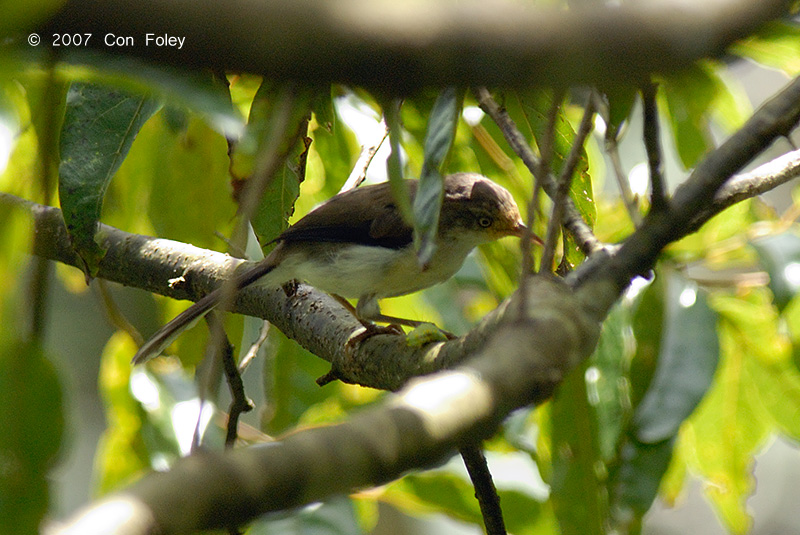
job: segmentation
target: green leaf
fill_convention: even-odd
[[[283,158],[286,163],[278,167],[268,184],[252,221],[253,228],[263,243],[273,239],[286,229],[298,195],[300,183],[304,180],[307,154],[311,140],[306,136],[311,93],[305,89],[297,89],[284,84],[275,84],[265,79],[255,96],[244,135],[235,145],[231,158],[231,173],[236,180],[237,195],[244,189],[244,184],[255,172],[265,172],[257,168],[259,160],[270,154]]]
[[[684,168],[694,167],[701,158],[713,148],[714,144],[710,121],[712,112],[722,126],[729,130],[734,129],[743,124],[749,114],[749,102],[741,91],[725,78],[723,69],[708,62],[696,64],[682,72],[671,75],[660,82],[659,100],[669,119],[677,150]]]
[[[629,374],[631,386],[631,403],[634,407],[639,406],[647,391],[654,375],[661,349],[663,335],[664,323],[665,278],[659,268],[655,274],[654,278],[639,296],[633,319],[632,326],[636,344],[636,350],[631,363]]]
[[[773,425],[772,420],[759,400],[760,394],[756,386],[762,381],[753,381],[761,366],[758,360],[749,355],[746,335],[739,330],[742,324],[725,319],[721,323],[720,334],[722,357],[715,384],[687,424],[685,432],[680,435],[688,451],[686,457],[689,468],[706,482],[705,491],[721,520],[731,533],[744,535],[749,532],[753,522],[746,509],[746,501],[754,489],[753,467],[755,454],[769,436]]]
[[[606,93],[606,98],[608,102],[608,114],[604,119],[606,123],[606,138],[619,140],[623,131],[623,126],[630,116],[636,101],[637,94],[637,90],[631,87],[622,87],[620,88],[615,88]]]
[[[384,115],[389,132],[389,140],[391,151],[386,161],[388,178],[398,209],[406,221],[413,222],[414,216],[409,194],[404,183],[404,177],[401,159],[401,150],[400,139],[402,135],[402,129],[400,123],[400,102],[388,102],[384,104]]]
[[[71,86],[67,98],[67,106],[61,136],[61,155],[59,193],[64,218],[74,246],[83,260],[86,273],[93,277],[105,252],[95,240],[104,195],[109,182],[127,154],[139,130],[161,105],[145,96],[137,96],[98,86],[76,83]]]
[[[695,283],[673,272],[667,276],[666,284],[664,336],[654,377],[647,392],[635,412],[633,423],[635,437],[643,443],[653,444],[669,439],[675,435],[680,425],[693,411],[711,384],[719,357],[719,344],[716,332],[716,314],[708,305],[705,294],[697,290]]]
[[[719,345],[716,333],[716,315],[708,306],[705,295],[698,291],[694,283],[676,273],[664,272],[659,283],[651,285],[639,304],[638,336],[644,345],[640,359],[652,357],[652,351],[659,351],[655,370],[646,392],[635,410],[631,424],[620,446],[618,463],[612,471],[611,484],[612,509],[617,526],[624,532],[641,530],[641,520],[652,504],[671,460],[673,448],[680,424],[693,412],[710,385],[716,368],[719,354]],[[645,319],[647,313],[663,322],[663,329]],[[663,291],[664,312],[658,294]],[[644,379],[649,380],[649,373],[645,372]],[[655,340],[660,333],[661,340]]]
[[[61,385],[56,371],[42,349],[36,344],[22,341],[17,336],[0,339],[0,430],[0,467],[0,532],[30,535],[39,534],[39,525],[49,507],[48,472],[52,467],[61,446],[64,424]]]
[[[454,139],[463,96],[456,88],[450,87],[441,92],[434,105],[430,115],[424,146],[425,156],[418,188],[413,205],[416,226],[415,238],[418,255],[418,260],[421,265],[427,265],[435,251],[440,209],[444,195],[443,188],[443,179],[440,172]]]
[[[631,323],[630,311],[625,305],[618,305],[613,308],[603,325],[603,329],[596,349],[589,361],[590,365],[586,374],[586,384],[589,400],[595,411],[598,424],[598,436],[600,451],[604,460],[609,461],[615,456],[618,441],[622,432],[624,422],[629,418],[630,404],[628,388],[624,380],[631,354],[626,347],[631,345],[626,342]]]
[[[324,90],[319,90],[315,91],[310,104],[318,125],[324,129],[329,133],[333,133],[336,120],[336,114],[334,108],[331,89],[328,85]]]
[[[174,106],[184,107],[197,114],[216,131],[230,138],[237,138],[243,133],[244,122],[241,115],[231,102],[230,94],[224,83],[207,71],[199,71],[152,63],[135,57],[91,49],[74,47],[64,50],[59,58],[60,64],[66,66],[60,72],[73,79],[100,85],[113,86],[127,93],[151,95],[155,99],[167,101]]]
[[[361,533],[352,500],[346,497],[340,496],[323,502],[307,506],[288,514],[282,513],[265,516],[253,523],[246,531],[246,535],[348,535]]]
[[[99,373],[99,389],[105,406],[107,426],[98,444],[95,460],[95,482],[97,494],[102,495],[120,488],[150,468],[151,463],[150,456],[142,436],[143,420],[145,416],[140,404],[132,395],[129,383],[132,370],[130,363],[130,356],[135,350],[134,344],[126,334],[116,333],[108,342],[101,358],[101,365]]]
[[[779,322],[778,314],[771,302],[769,292],[759,288],[735,297],[723,295],[716,295],[713,301],[714,309],[726,320],[735,324],[740,331],[745,348],[749,355],[767,366],[785,364],[789,362],[791,349],[790,341]]]
[[[708,122],[707,111],[710,107],[713,100],[713,84],[707,72],[697,66],[693,66],[686,72],[672,75],[660,85],[662,89],[659,93],[665,103],[677,150],[684,168],[692,168],[713,146],[713,140]]]
[[[741,56],[749,58],[761,64],[781,70],[789,76],[793,77],[800,73],[800,26],[789,22],[775,21],[766,24],[755,34],[736,43],[731,47],[730,51]]]
[[[598,422],[588,398],[585,378],[586,365],[572,371],[560,386],[553,399],[550,418],[552,427],[552,465],[551,498],[555,514],[558,520],[562,535],[579,535],[604,534],[608,513],[608,506],[605,489],[605,466],[599,442]]]
[[[483,527],[483,519],[471,483],[459,475],[442,470],[438,470],[425,473],[408,475],[389,485],[380,498],[412,514],[420,515],[433,512],[443,513],[455,519]],[[520,491],[498,489],[501,506],[508,531],[517,535],[529,535],[552,532],[543,530],[544,526],[552,524],[552,518],[544,505],[529,495]]]
[[[537,144],[540,143],[547,127],[549,111],[553,102],[553,97],[550,91],[542,90],[528,91],[519,97],[519,104],[510,99],[507,103],[509,113],[525,119]],[[588,172],[588,161],[586,151],[582,146],[579,159],[573,173],[569,194],[583,218],[590,227],[594,227],[597,215],[591,178]],[[551,167],[554,175],[558,176],[571,149],[575,136],[575,131],[567,115],[566,105],[562,104],[556,116]],[[566,260],[573,267],[579,264],[584,257],[572,238],[567,236],[565,248]]]
[[[578,163],[575,168],[570,191],[570,196],[586,222],[593,228],[596,218],[596,209],[594,205],[592,183],[588,171],[588,164],[586,152],[582,147]],[[547,117],[553,102],[553,98],[550,91],[532,91],[521,96],[522,111],[527,120],[535,140],[539,143],[546,129],[548,121]],[[563,103],[556,116],[553,144],[553,160],[550,167],[557,176],[561,171],[564,163],[571,150],[576,133],[568,117]]]
[[[774,297],[774,301],[779,311],[783,310],[800,290],[800,237],[791,232],[785,232],[780,234],[768,236],[751,242],[759,256],[761,264],[769,275],[769,287]]]
[[[672,457],[674,438],[650,444],[640,442],[632,434],[622,443],[619,454],[619,465],[612,474],[611,495],[615,522],[624,528],[622,532],[635,531],[640,528],[642,518],[652,505]]]
[[[314,380],[328,372],[330,366],[301,347],[276,329],[271,329],[266,347],[271,356],[264,368],[264,390],[270,406],[270,411],[266,416],[262,426],[268,434],[281,434],[297,424],[310,408],[317,404],[323,404],[331,395],[331,389],[321,389]]]

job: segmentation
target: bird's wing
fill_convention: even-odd
[[[276,241],[288,243],[306,241],[337,242],[350,242],[363,245],[384,247],[396,249],[407,246],[412,242],[413,230],[403,219],[398,210],[392,194],[387,183],[375,184],[377,185],[364,186],[336,196],[312,211],[283,233]]]

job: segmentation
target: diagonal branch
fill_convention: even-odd
[[[499,106],[487,89],[481,87],[474,90],[475,96],[482,110],[495,121],[512,149],[520,158],[536,179],[551,198],[556,196],[557,185],[551,174],[542,172],[542,165],[539,159],[533,152],[527,141],[505,109]],[[602,247],[590,228],[583,219],[572,200],[567,198],[564,203],[561,222],[565,228],[572,236],[584,254],[588,256]]]
[[[632,277],[646,273],[653,265],[660,251],[668,244],[693,232],[714,215],[727,203],[742,199],[748,189],[753,196],[762,192],[751,186],[760,180],[751,175],[737,186],[733,175],[771,145],[776,139],[787,136],[800,120],[800,76],[756,111],[740,130],[733,134],[719,147],[702,160],[688,178],[676,190],[670,201],[668,211],[650,211],[643,225],[632,234],[611,257],[610,261],[597,268],[597,264],[583,264],[574,274],[574,282],[585,278],[614,280],[620,289],[626,287]],[[781,174],[767,168],[767,175],[779,175],[785,179],[797,171]],[[775,187],[781,181],[774,176],[766,179]],[[786,164],[788,168],[794,169],[794,165]],[[745,183],[751,187],[741,188]]]
[[[344,424],[299,431],[267,446],[236,449],[226,453],[204,452],[178,460],[168,473],[152,473],[121,493],[106,498],[52,533],[62,535],[126,534],[143,535],[156,532],[165,535],[239,525],[269,511],[289,509],[330,496],[389,481],[414,468],[427,467],[452,455],[458,447],[476,442],[491,435],[510,410],[547,399],[567,372],[590,355],[599,334],[601,318],[586,303],[597,301],[597,296],[580,296],[555,279],[537,276],[528,286],[531,306],[524,317],[503,322],[464,366],[416,380],[382,406],[357,415]],[[506,309],[517,310],[517,304],[507,300]],[[601,299],[613,301],[615,297],[607,293]]]

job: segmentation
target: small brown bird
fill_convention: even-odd
[[[481,175],[472,173],[457,173],[446,177],[435,252],[427,266],[420,266],[413,243],[413,229],[403,219],[397,207],[388,183],[365,186],[338,194],[309,213],[275,239],[277,245],[266,258],[248,270],[236,275],[235,286],[237,291],[254,283],[276,288],[292,280],[301,280],[327,293],[358,300],[355,310],[356,317],[363,322],[377,321],[416,326],[421,322],[381,315],[378,299],[409,294],[445,281],[456,273],[471,250],[477,246],[507,236],[520,236],[525,229],[517,205],[508,191]],[[140,364],[160,354],[181,333],[218,304],[221,294],[218,289],[205,296],[161,328],[136,353],[132,363]],[[413,199],[418,183],[409,179],[406,183]]]

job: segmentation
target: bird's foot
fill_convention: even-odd
[[[351,336],[347,342],[345,348],[346,352],[350,352],[354,350],[354,348],[364,341],[374,336],[383,334],[398,335],[403,335],[405,334],[401,326],[396,324],[391,324],[384,326],[380,326],[368,321],[360,321],[364,329]]]

